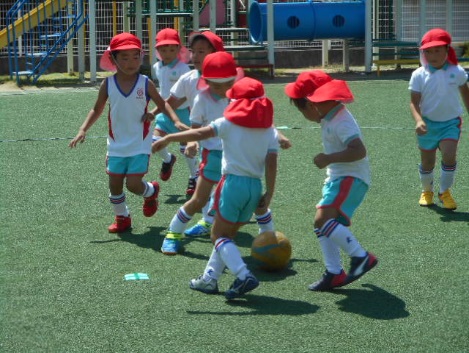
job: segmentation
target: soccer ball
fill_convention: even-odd
[[[256,261],[260,268],[267,271],[279,271],[287,267],[288,264],[291,257],[291,244],[288,238],[283,233],[276,231],[277,232],[268,231],[260,234],[253,241],[251,249],[251,255]]]

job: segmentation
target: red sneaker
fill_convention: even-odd
[[[165,181],[169,180],[172,174],[173,166],[175,164],[176,160],[176,156],[172,154],[171,153],[171,158],[170,162],[167,163],[163,162],[161,168],[160,172],[160,176],[161,180]]]
[[[332,274],[326,270],[321,279],[315,282],[308,287],[310,291],[328,291],[334,288],[344,286],[347,275],[343,270],[338,274]]]
[[[189,196],[193,195],[195,192],[195,190],[197,182],[197,177],[195,178],[189,178],[188,183],[188,185],[186,191],[186,195]]]
[[[149,217],[153,216],[157,211],[158,207],[158,202],[159,186],[158,182],[154,181],[150,182],[154,187],[154,192],[152,196],[145,198],[144,199],[143,208],[143,212],[144,216]]]
[[[131,228],[131,219],[130,215],[128,216],[116,216],[115,219],[114,223],[109,226],[108,229],[109,233],[119,233],[124,232]]]

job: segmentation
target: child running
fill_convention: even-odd
[[[468,75],[458,63],[455,52],[451,45],[451,35],[443,29],[436,28],[429,31],[423,36],[420,46],[422,66],[413,72],[409,83],[411,94],[410,110],[415,121],[415,130],[420,151],[421,162],[419,168],[419,174],[422,187],[422,191],[419,202],[420,206],[428,207],[433,205],[434,191],[433,191],[434,171],[437,148],[441,153],[441,166],[438,198],[444,209],[455,210],[457,205],[450,191],[455,179],[457,149],[461,131],[461,117],[463,110],[459,99],[460,95],[468,112],[469,112],[469,88],[467,83]]]
[[[116,72],[113,76],[106,78],[101,84],[96,102],[88,114],[77,135],[68,146],[72,148],[85,141],[86,133],[101,115],[109,99],[109,112],[108,117],[109,131],[107,141],[107,157],[106,161],[110,192],[109,199],[113,207],[115,215],[115,222],[108,227],[109,233],[121,233],[131,228],[131,217],[126,202],[126,196],[123,190],[124,180],[129,191],[144,198],[143,213],[147,218],[155,214],[158,208],[158,200],[159,186],[156,181],[148,182],[143,181],[143,176],[147,173],[151,148],[152,137],[150,129],[152,116],[147,113],[148,105],[151,98],[158,108],[175,119],[176,115],[170,106],[161,97],[152,81],[143,75],[139,74],[143,53],[140,39],[129,33],[122,33],[113,37],[109,47],[101,59],[102,67]]]
[[[377,258],[372,254],[364,250],[348,227],[351,225],[351,217],[363,200],[368,189],[370,181],[369,163],[366,154],[366,149],[363,143],[360,130],[354,118],[343,104],[353,102],[353,96],[345,81],[335,80],[322,71],[317,70],[300,73],[295,83],[288,84],[285,88],[285,92],[292,102],[307,120],[321,124],[322,141],[325,152],[316,155],[313,160],[315,165],[320,169],[327,168],[327,176],[322,192],[322,199],[318,202],[314,221],[315,233],[318,238],[323,253],[326,270],[321,279],[310,285],[309,289],[313,291],[325,291],[348,284],[356,280],[377,265]],[[346,252],[351,258],[351,264],[348,275],[342,269],[340,249]]]
[[[160,94],[164,99],[168,99],[170,95],[170,89],[178,80],[183,75],[191,70],[187,64],[189,59],[190,53],[181,43],[179,35],[176,30],[169,28],[165,28],[157,33],[155,46],[157,53],[158,61],[152,66],[152,79],[158,82],[160,90]],[[184,102],[175,111],[179,119],[178,121],[174,121],[168,116],[163,113],[156,114],[156,119],[155,128],[153,134],[153,141],[157,140],[162,136],[184,130],[188,129],[190,125],[189,113],[189,106],[188,102]],[[166,148],[158,152],[162,160],[162,164],[159,176],[161,180],[166,181],[171,177],[173,166],[176,161],[176,156],[170,153]],[[186,162],[189,169],[190,176],[195,178],[197,171],[197,159],[192,157],[185,156]],[[184,156],[185,144],[180,144],[180,153]]]
[[[226,96],[232,100],[224,112],[224,117],[218,118],[207,126],[174,134],[168,135],[153,145],[152,150],[156,151],[166,146],[169,142],[182,141],[204,140],[218,136],[223,142],[222,172],[223,176],[218,185],[215,194],[214,207],[216,211],[215,219],[211,231],[211,237],[214,247],[203,274],[197,278],[190,281],[190,288],[208,294],[218,293],[218,280],[226,267],[237,277],[224,296],[229,300],[237,298],[258,287],[259,282],[249,270],[233,240],[241,226],[249,221],[254,211],[261,213],[266,211],[274,194],[277,166],[277,156],[279,145],[277,132],[273,125],[273,104],[265,95],[262,83],[246,76],[237,82],[226,92]],[[265,192],[263,193],[262,179],[265,176]]]

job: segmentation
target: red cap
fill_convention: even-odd
[[[451,37],[449,33],[444,30],[439,28],[436,28],[426,32],[421,41],[421,45],[420,49],[422,50],[433,47],[440,46],[446,46],[451,44]]]
[[[197,89],[201,90],[208,87],[206,80],[217,82],[227,82],[244,76],[244,71],[239,72],[236,66],[235,60],[231,54],[227,52],[215,52],[207,55],[204,59],[202,67],[202,74],[197,85]]]
[[[226,96],[232,100],[224,112],[225,118],[235,124],[238,125],[250,128],[270,128],[273,124],[273,103],[264,95],[265,93],[264,88],[261,82],[249,77],[244,77],[235,83],[232,88],[226,92]]]
[[[140,39],[134,35],[133,34],[124,32],[115,36],[111,39],[110,46],[109,46],[111,51],[124,50],[137,49],[141,50],[142,49],[142,45]]]
[[[155,40],[156,42],[155,48],[165,45],[181,45],[179,34],[177,31],[171,28],[165,28],[157,33]]]
[[[332,79],[328,74],[321,70],[313,70],[300,73],[295,82],[285,85],[285,92],[288,97],[295,99],[304,98],[311,94],[319,87],[326,83],[331,81]]]
[[[351,103],[354,99],[353,95],[346,82],[342,80],[333,80],[326,83],[319,87],[310,95],[306,97],[310,102],[318,103],[328,101],[338,101],[344,103]]]
[[[219,36],[212,32],[208,31],[205,31],[201,32],[194,32],[189,35],[189,46],[192,46],[193,41],[198,37],[203,37],[207,39],[215,50],[216,51],[225,51],[223,41]]]

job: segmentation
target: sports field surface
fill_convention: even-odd
[[[213,247],[207,237],[186,240],[184,254],[172,257],[162,255],[159,249],[171,218],[184,201],[188,171],[175,143],[169,149],[179,157],[170,182],[161,182],[160,209],[153,218],[145,218],[141,210],[142,198],[126,193],[133,220],[133,231],[118,236],[107,232],[107,227],[113,220],[105,171],[107,120],[104,114],[89,132],[86,142],[73,151],[67,147],[95,101],[97,90],[91,87],[30,90],[0,93],[0,193],[1,197],[0,276],[0,352],[6,352],[311,352],[469,352],[469,273],[467,256],[469,247],[469,147],[468,114],[463,115],[464,126],[459,149],[458,168],[453,193],[459,208],[453,212],[443,210],[438,204],[431,208],[419,207],[418,151],[409,109],[408,77],[392,80],[366,80],[361,76],[345,75],[357,100],[348,106],[361,126],[372,167],[372,185],[366,199],[354,217],[351,229],[364,247],[377,255],[379,265],[355,283],[332,292],[317,293],[307,290],[308,285],[321,277],[324,267],[318,242],[313,232],[315,205],[320,198],[325,171],[317,169],[312,162],[313,156],[322,150],[319,125],[306,121],[289,102],[282,90],[288,79],[266,81],[266,93],[275,103],[275,123],[292,142],[293,148],[280,152],[277,188],[272,207],[276,228],[291,240],[293,252],[289,267],[281,273],[267,273],[256,269],[250,257],[250,245],[257,232],[257,225],[252,223],[242,228],[236,241],[244,258],[261,282],[260,287],[240,299],[228,302],[223,295],[207,295],[188,289],[189,280],[201,274]],[[153,155],[147,180],[157,179],[161,161]],[[218,283],[221,291],[227,290],[235,277],[226,272]],[[126,281],[123,276],[133,273],[146,273],[149,280]],[[436,167],[436,185],[438,189],[439,171]],[[345,270],[350,265],[344,256]]]

